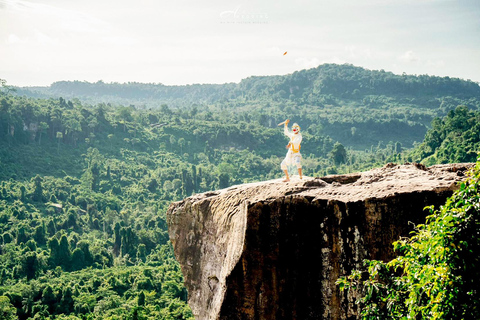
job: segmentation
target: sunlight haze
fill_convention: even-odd
[[[480,82],[480,4],[477,0],[381,1],[294,1],[150,1],[118,1],[0,0],[0,78],[7,80],[8,84],[20,86],[45,86],[60,80],[162,83],[168,85],[178,84],[238,82],[248,76],[278,75],[315,67],[323,63],[347,63],[370,69],[382,69],[396,73],[421,74],[456,77]]]

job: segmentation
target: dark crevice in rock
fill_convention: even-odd
[[[331,183],[336,182],[340,184],[348,184],[356,182],[357,180],[361,178],[361,175],[357,174],[351,174],[347,175],[330,175],[322,177],[316,178],[317,179],[322,180],[327,183]]]

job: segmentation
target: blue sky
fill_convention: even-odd
[[[8,84],[23,86],[48,85],[55,81],[66,80],[121,82],[133,81],[168,84],[216,83],[237,82],[246,77],[257,75],[279,75],[317,66],[323,63],[348,63],[370,69],[382,69],[396,73],[421,74],[456,77],[480,82],[480,0],[339,0],[291,1],[277,0],[253,1],[211,0],[203,1],[183,0],[169,1],[147,0],[85,0],[81,1],[41,0],[0,0],[0,78],[7,80]]]

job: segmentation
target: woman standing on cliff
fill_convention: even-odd
[[[286,147],[288,150],[285,158],[281,164],[281,168],[284,172],[286,177],[282,182],[286,182],[290,181],[288,170],[288,166],[292,165],[296,165],[299,175],[300,179],[302,179],[302,174],[301,157],[300,150],[301,146],[302,136],[300,132],[300,126],[295,122],[292,127],[292,131],[289,131],[288,127],[289,119],[278,125],[284,124],[284,133],[290,140]]]

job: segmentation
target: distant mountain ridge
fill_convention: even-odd
[[[398,75],[383,70],[377,71],[349,65],[323,64],[316,68],[297,71],[287,75],[267,76],[252,76],[244,79],[237,83],[212,84],[172,85],[133,82],[123,83],[107,83],[100,81],[94,83],[83,81],[58,81],[47,87],[28,87],[18,88],[20,94],[47,96],[61,96],[65,98],[90,98],[94,100],[101,100],[114,97],[127,100],[167,102],[177,101],[211,103],[229,99],[245,98],[256,99],[273,96],[277,99],[297,100],[301,103],[307,102],[311,95],[332,95],[339,98],[355,98],[366,95],[382,95],[398,97],[403,96],[453,96],[459,98],[480,97],[480,86],[475,82],[456,78],[421,75]]]

